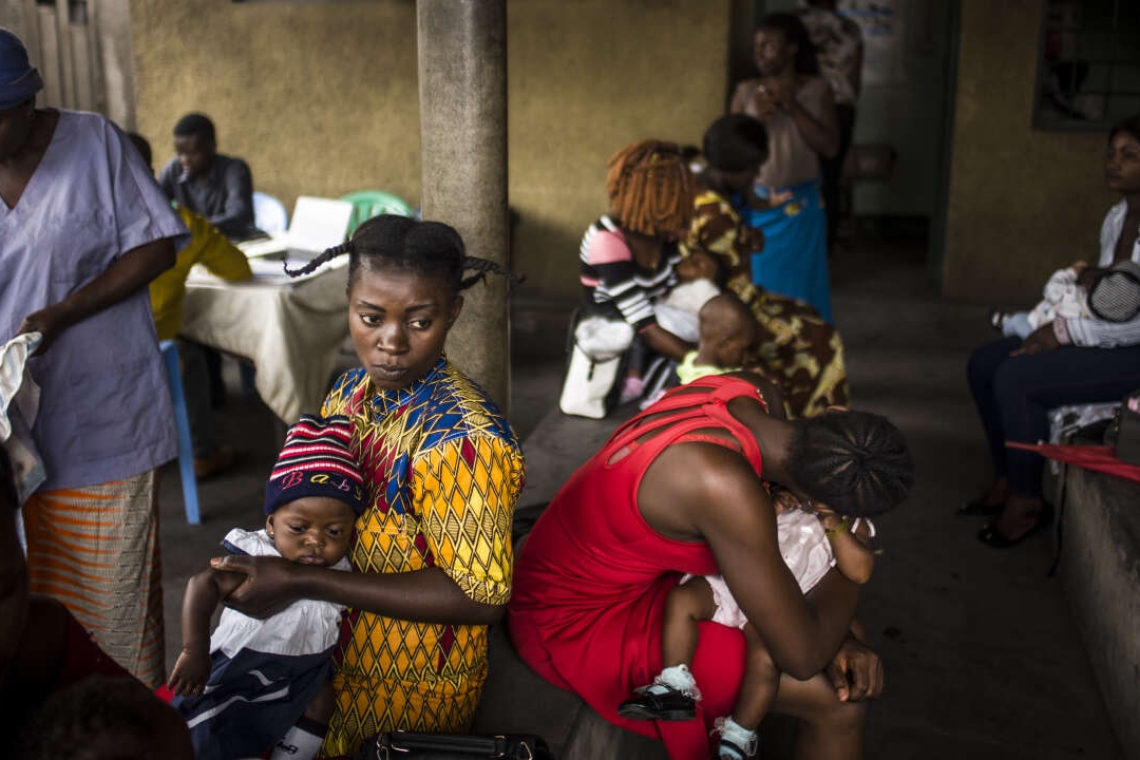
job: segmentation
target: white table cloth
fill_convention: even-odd
[[[252,361],[256,368],[256,390],[269,408],[285,423],[292,424],[303,413],[318,413],[328,381],[336,366],[341,346],[348,335],[346,289],[347,273],[342,263],[302,282],[285,284],[255,280],[247,283],[220,283],[192,277],[188,284],[183,313],[182,336]]]

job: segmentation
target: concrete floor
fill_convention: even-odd
[[[888,415],[908,436],[919,472],[914,494],[902,508],[878,521],[884,553],[861,606],[861,615],[887,667],[888,689],[870,713],[866,756],[888,760],[918,758],[1028,760],[1032,758],[1121,758],[1059,581],[1044,575],[1052,560],[1051,538],[1043,534],[1008,552],[986,548],[973,538],[981,523],[954,516],[954,507],[983,487],[988,473],[987,456],[963,377],[968,351],[993,336],[985,322],[986,307],[940,302],[925,285],[921,245],[910,241],[863,242],[833,264],[834,309],[846,346],[855,407]],[[256,527],[262,523],[263,484],[279,446],[273,417],[257,399],[234,395],[219,416],[220,431],[246,452],[240,465],[222,478],[200,484],[204,525],[186,525],[177,470],[169,465],[162,472],[162,506],[168,661],[171,665],[180,646],[179,606],[186,579],[218,552],[217,543],[231,526]],[[556,409],[562,358],[519,358],[514,363],[513,419],[526,444],[529,482],[519,507],[546,502],[561,483],[606,437],[622,415],[602,422],[563,417]]]

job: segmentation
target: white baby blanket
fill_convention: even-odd
[[[46,480],[46,475],[31,433],[39,409],[40,391],[26,366],[28,360],[43,339],[40,332],[20,334],[0,347],[0,441],[12,462],[20,505]]]

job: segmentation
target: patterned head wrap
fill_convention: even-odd
[[[304,497],[325,497],[339,500],[350,506],[358,516],[366,507],[364,486],[359,466],[350,452],[352,429],[351,421],[345,416],[318,417],[311,415],[302,415],[299,421],[290,428],[284,445],[267,485],[265,513],[270,514],[285,504]]]
[[[25,46],[15,34],[0,26],[0,110],[11,109],[29,100],[43,88],[43,82],[36,68],[31,66]]]

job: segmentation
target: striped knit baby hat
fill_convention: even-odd
[[[350,452],[352,429],[351,421],[346,416],[332,416],[325,418],[312,415],[303,415],[290,429],[266,488],[265,514],[270,514],[285,504],[304,497],[312,496],[333,498],[345,502],[358,516],[366,508],[365,491],[360,467]]]

